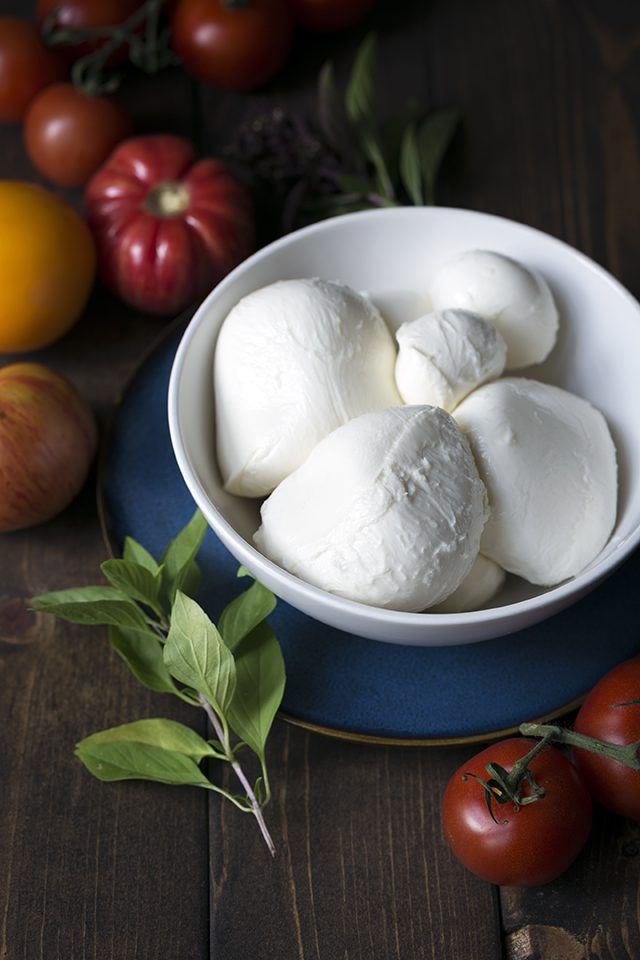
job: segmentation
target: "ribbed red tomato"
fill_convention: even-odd
[[[636,657],[617,666],[600,680],[587,697],[577,716],[574,727],[577,732],[610,743],[625,745],[640,741],[640,678],[640,657]],[[599,754],[576,749],[575,754],[581,772],[594,798],[609,809],[631,819],[640,820],[640,773],[618,761]]]
[[[132,139],[120,145],[87,185],[85,200],[88,221],[97,241],[99,269],[106,285],[124,301],[143,311],[168,315],[176,313],[205,296],[218,281],[255,248],[255,228],[253,206],[249,192],[221,161],[209,158],[198,160],[193,145],[183,139],[166,135],[151,135]]]
[[[592,807],[589,792],[578,771],[562,753],[553,747],[547,746],[527,765],[538,785],[545,790],[545,796],[525,805],[516,805],[511,801],[499,805],[492,801],[495,820],[489,812],[484,788],[474,777],[488,780],[487,764],[496,762],[508,772],[534,745],[534,741],[513,737],[490,746],[464,764],[450,780],[443,798],[443,827],[445,836],[457,858],[476,875],[493,884],[527,886],[547,883],[563,873],[575,859],[585,843],[591,827]],[[524,783],[522,797],[531,796],[530,785]]]

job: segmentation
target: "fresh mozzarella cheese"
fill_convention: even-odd
[[[495,326],[478,315],[464,310],[446,309],[428,314],[401,326],[396,333],[399,349],[396,365],[396,382],[400,395],[406,403],[435,405],[451,412],[466,395],[482,384],[500,376],[504,369],[506,356],[506,344]]]
[[[498,565],[479,553],[469,573],[457,589],[444,601],[429,609],[428,613],[453,613],[468,612],[478,610],[484,606],[496,595],[503,585],[505,580],[505,571]]]
[[[553,585],[577,574],[595,558],[611,534],[616,515],[617,472],[615,448],[603,415],[585,400],[555,386],[521,378],[507,378],[483,386],[466,398],[455,411],[455,418],[469,440],[488,493],[491,513],[483,534],[481,552],[506,569],[536,584]]]
[[[306,459],[319,441],[334,429],[365,412],[401,404],[394,382],[395,344],[377,308],[369,300],[344,285],[317,279],[280,281],[247,295],[232,309],[221,328],[215,352],[214,375],[218,461],[226,490],[236,495],[254,497],[267,495]]]
[[[264,554],[301,579],[337,595],[376,606],[405,611],[421,611],[450,595],[466,577],[477,555],[486,516],[486,494],[468,444],[452,418],[443,410],[429,406],[407,406],[361,415],[322,439],[302,465],[279,485],[261,507],[262,524],[253,539]]]
[[[475,312],[491,321],[501,333],[507,345],[506,370],[518,369],[543,361],[551,351],[556,341],[558,328],[558,314],[550,289],[545,281],[538,273],[503,255],[486,250],[471,250],[458,255],[441,266],[431,280],[429,292],[434,310],[458,308]]]

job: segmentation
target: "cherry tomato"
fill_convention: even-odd
[[[538,785],[546,790],[544,796],[526,805],[517,806],[512,802],[501,804],[491,801],[495,820],[488,811],[485,790],[470,774],[486,780],[490,778],[485,766],[493,761],[508,770],[533,747],[533,741],[520,738],[512,738],[492,745],[464,764],[449,781],[443,799],[443,825],[445,836],[454,853],[465,866],[479,877],[494,884],[525,886],[544,884],[556,878],[568,868],[585,844],[591,827],[592,807],[590,795],[578,771],[566,757],[553,747],[547,746],[531,762],[529,767]],[[523,797],[533,793],[526,783],[522,790]]]
[[[219,160],[197,159],[193,145],[180,138],[163,135],[134,138],[122,144],[87,185],[85,199],[88,220],[97,241],[101,274],[107,286],[123,300],[139,309],[158,314],[174,314],[206,295],[216,282],[253,250],[255,242],[253,208],[249,192]]]
[[[332,32],[348,28],[358,22],[374,7],[376,0],[287,0],[289,8],[295,21],[303,27],[310,30],[324,32]]]
[[[38,92],[48,85],[65,78],[67,70],[64,60],[59,54],[47,48],[43,43],[36,27],[31,23],[12,17],[1,17],[0,22],[0,122],[15,122],[21,120],[29,104]]]
[[[640,698],[640,656],[619,665],[602,678],[588,695],[574,723],[574,729],[578,732],[597,739],[617,744],[628,744],[640,740],[640,703],[630,703]],[[608,809],[631,819],[640,820],[640,773],[615,760],[593,753],[578,749],[575,752],[579,767],[593,797]],[[618,704],[631,704],[624,707]]]
[[[24,129],[26,148],[32,162],[44,175],[57,184],[67,186],[79,186],[84,184],[111,152],[131,131],[131,121],[122,108],[109,98],[88,95],[78,90],[71,84],[56,84],[46,89],[35,98],[27,112]]]
[[[203,81],[234,89],[245,90],[259,87],[278,73],[288,57],[292,39],[292,24],[283,0],[181,0],[172,18],[172,38],[174,47],[189,72]]]
[[[55,28],[86,29],[109,27],[125,22],[140,5],[141,0],[38,0],[36,12],[37,19],[40,25],[56,10]],[[61,48],[68,59],[75,60],[99,48],[104,41],[96,39],[67,47]],[[123,48],[109,58],[109,65],[113,66],[127,60],[127,49]]]
[[[18,352],[34,350],[53,342],[64,334],[78,318],[87,301],[94,279],[96,259],[95,245],[87,224],[67,203],[50,191],[36,185],[14,181],[0,181],[0,352]]]

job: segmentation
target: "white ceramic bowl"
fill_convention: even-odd
[[[494,216],[459,209],[410,207],[368,211],[321,222],[289,235],[254,254],[218,285],[198,309],[182,340],[174,362],[169,389],[169,423],[175,455],[188,488],[216,534],[234,556],[279,597],[318,620],[354,634],[387,642],[425,646],[466,643],[495,637],[533,625],[579,599],[619,565],[640,540],[640,306],[618,282],[588,258],[558,240],[526,226]],[[233,497],[223,491],[216,462],[212,366],[217,332],[230,309],[242,296],[275,280],[315,276],[342,281],[371,295],[393,327],[422,313],[428,308],[424,296],[432,270],[451,255],[469,248],[491,249],[514,257],[543,274],[553,290],[561,315],[560,338],[547,363],[527,370],[526,375],[562,386],[590,400],[606,415],[617,447],[620,475],[618,518],[612,538],[598,557],[578,577],[546,591],[511,577],[490,608],[463,614],[404,613],[376,608],[334,596],[291,575],[258,552],[251,539],[259,524],[259,502]]]

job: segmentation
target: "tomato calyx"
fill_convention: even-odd
[[[188,209],[191,198],[190,192],[186,184],[178,181],[163,181],[156,184],[149,192],[144,202],[144,208],[155,216],[168,219],[179,216]]]
[[[233,10],[239,10],[247,8],[249,5],[249,0],[223,0],[223,5],[226,9]]]
[[[536,802],[545,796],[545,788],[539,785],[529,767],[530,762],[548,745],[553,736],[549,733],[542,736],[540,742],[534,745],[531,750],[515,763],[509,772],[497,762],[490,762],[485,768],[490,777],[487,781],[473,773],[463,773],[461,778],[464,782],[469,778],[476,780],[484,790],[488,812],[495,823],[504,823],[508,821],[497,821],[493,809],[493,802],[501,805],[512,803],[518,808]],[[528,787],[530,792],[523,794],[524,787]]]
[[[47,16],[42,25],[42,37],[47,46],[57,47],[74,46],[93,40],[102,41],[97,49],[77,60],[72,69],[72,83],[82,92],[91,95],[112,94],[119,86],[122,79],[122,72],[107,71],[108,64],[116,52],[126,47],[129,61],[147,73],[153,74],[167,66],[180,63],[169,43],[169,31],[161,21],[162,8],[168,0],[146,0],[129,18],[121,23],[109,27],[83,28],[59,27],[57,21],[57,9]]]
[[[542,737],[546,740],[605,756],[610,759],[617,761],[629,767],[635,771],[640,772],[640,741],[636,741],[626,744],[611,743],[593,738],[568,728],[546,724],[524,723],[519,728],[521,735],[529,737]]]

